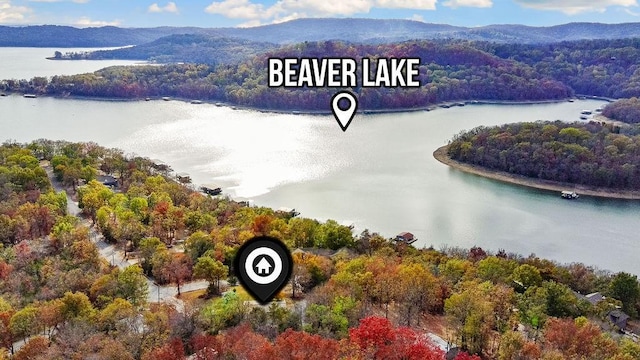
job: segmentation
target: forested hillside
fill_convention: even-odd
[[[540,45],[506,44],[487,44],[479,47],[502,58],[512,59],[531,66],[538,75],[552,78],[572,88],[575,93],[616,98],[626,98],[640,95],[640,38],[617,40],[589,40]]]
[[[0,26],[0,46],[43,47],[95,47],[137,45],[147,43],[171,34],[202,34],[243,39],[258,42],[286,44],[308,41],[340,40],[354,42],[375,44],[412,40],[439,39],[455,39],[515,43],[550,43],[586,39],[620,39],[640,36],[640,28],[637,23],[615,24],[589,23],[572,23],[548,27],[534,27],[519,25],[493,25],[478,27],[464,27],[397,19],[326,18],[322,19],[298,19],[281,23],[247,28],[205,28],[185,27],[121,28],[111,26],[81,29],[67,26],[31,26],[21,27]]]
[[[267,57],[348,57],[358,59],[365,57],[417,57],[421,58],[420,81],[423,87],[410,89],[386,88],[357,88],[351,89],[359,96],[361,109],[402,109],[419,107],[446,101],[474,99],[479,100],[541,100],[566,98],[574,94],[569,88],[558,81],[539,75],[529,66],[512,60],[502,59],[464,43],[432,42],[410,42],[377,46],[349,44],[329,41],[318,43],[308,43],[293,45],[257,56],[238,64],[231,64],[214,67],[207,65],[188,65],[118,67],[101,70],[93,74],[70,76],[57,76],[50,79],[40,78],[29,81],[4,81],[4,90],[42,94],[132,98],[141,98],[149,96],[176,96],[191,99],[207,99],[267,109],[294,110],[318,110],[327,111],[330,98],[337,90],[330,88],[312,89],[268,88],[267,83]]]
[[[152,42],[136,46],[110,50],[102,50],[80,54],[73,54],[63,55],[62,58],[102,60],[111,59],[146,60],[159,63],[171,63],[182,62],[204,64],[238,63],[255,55],[274,49],[277,45],[263,42],[254,42],[246,40],[199,34],[178,34],[160,38]]]
[[[221,196],[212,197],[197,193],[171,179],[169,166],[88,143],[81,144],[40,140],[27,145],[6,143],[0,147],[0,359],[24,360],[75,359],[187,359],[229,359],[238,358],[285,359],[294,353],[305,359],[444,359],[444,353],[433,345],[426,332],[436,332],[461,350],[455,360],[488,358],[519,359],[633,359],[640,351],[640,345],[617,335],[617,328],[609,323],[609,314],[620,309],[636,317],[640,292],[637,277],[626,273],[611,274],[579,264],[561,265],[531,255],[527,258],[501,250],[492,255],[480,248],[416,249],[366,230],[355,237],[350,229],[330,220],[323,223],[260,207],[250,207]],[[237,248],[256,234],[278,237],[293,251],[294,266],[292,280],[269,307],[255,306],[233,277],[232,261]],[[593,305],[573,291],[585,294],[600,291],[607,298]],[[196,291],[185,292],[186,282],[201,278],[210,285]],[[115,190],[95,180],[99,174],[112,174],[118,184]],[[165,294],[170,284],[178,286],[177,296]],[[119,249],[110,254],[103,251],[109,245]],[[80,212],[72,205],[73,198],[79,201]]]
[[[600,187],[633,190],[640,190],[640,127],[636,126],[623,128],[594,122],[584,124],[557,122],[522,123],[510,124],[497,127],[481,127],[456,135],[449,146],[448,153],[452,159],[481,166],[485,168],[512,173],[538,179],[549,180]]]
[[[612,103],[608,104],[603,110],[602,114],[607,117],[611,119],[621,121],[626,123],[635,124],[640,123],[640,101],[637,97],[633,97],[629,99],[622,99]]]
[[[140,98],[158,96],[172,96],[190,99],[210,100],[266,109],[328,111],[328,102],[337,89],[324,88],[316,89],[268,88],[267,83],[267,57],[319,58],[336,57],[360,58],[397,57],[420,57],[420,88],[363,88],[359,85],[352,89],[359,97],[361,109],[369,110],[425,107],[442,102],[477,100],[511,100],[528,101],[564,99],[577,94],[618,98],[640,96],[640,39],[594,40],[541,45],[506,44],[460,41],[422,41],[375,45],[366,45],[331,41],[302,43],[273,49],[273,45],[199,35],[174,35],[143,46],[86,55],[104,58],[117,56],[172,61],[187,60],[188,64],[176,64],[161,66],[116,67],[89,74],[27,80],[7,80],[0,83],[0,90],[63,96],[87,96],[125,98]]]
[[[97,28],[93,27],[80,29],[68,26],[44,25],[23,27],[9,26],[0,26],[0,46],[5,47],[103,47],[110,47],[142,44],[150,42],[167,35],[189,33],[198,33],[202,29],[194,28],[173,28],[169,27],[132,29],[107,26]]]

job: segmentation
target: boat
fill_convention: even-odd
[[[162,100],[166,101],[170,101],[172,99],[169,97],[162,97]]]
[[[191,104],[201,104],[204,103],[200,100],[193,100],[192,99]]]
[[[592,113],[592,111],[588,110],[582,110],[581,113],[583,115],[591,115]]]
[[[603,109],[599,107],[600,108],[596,108],[595,111],[598,112],[602,112]]]
[[[561,197],[565,199],[569,199],[570,200],[579,198],[579,194],[578,194],[574,191],[562,191],[561,193]]]
[[[5,97],[8,95],[5,93],[0,93],[0,97]]]
[[[186,173],[179,173],[177,174],[176,175],[176,181],[177,179],[179,183],[186,184],[191,183],[192,180],[191,179],[190,175]]]
[[[585,115],[581,115],[580,118],[582,120],[587,120],[588,118],[589,117]]]
[[[145,100],[146,101],[151,101],[151,98],[150,97],[146,97]]]
[[[24,94],[23,97],[26,98],[35,98],[38,96],[35,94]]]
[[[221,188],[220,187],[206,186],[201,186],[200,189],[200,191],[206,194],[211,196],[215,196],[221,194],[222,192]]]

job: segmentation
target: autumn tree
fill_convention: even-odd
[[[41,336],[37,336],[32,338],[18,351],[15,354],[12,358],[14,360],[31,360],[46,359],[42,355],[45,353],[50,343],[49,340]]]
[[[640,298],[640,286],[638,283],[637,276],[625,272],[621,272],[616,274],[611,282],[610,292],[612,297],[621,301],[623,306],[623,311],[632,316],[636,316],[637,314],[636,307],[637,303]]]
[[[174,338],[168,343],[156,349],[151,350],[143,355],[142,360],[174,360],[186,358],[185,357],[184,345],[180,339]]]
[[[494,321],[493,304],[487,299],[485,294],[479,285],[467,284],[462,291],[451,295],[445,302],[445,312],[454,330],[461,349],[477,354],[483,353],[488,347],[491,336],[491,330],[494,325]]]
[[[611,338],[603,334],[598,326],[590,322],[584,317],[573,319],[559,319],[553,318],[548,321],[544,331],[545,347],[559,351],[567,359],[583,358],[594,359],[606,359],[617,352],[617,345]]]
[[[15,338],[25,338],[38,332],[40,329],[39,310],[34,306],[30,305],[14,313],[10,320],[9,325],[11,332]]]
[[[141,240],[139,247],[139,254],[141,261],[141,265],[143,269],[145,274],[150,275],[153,267],[152,261],[156,253],[160,251],[166,251],[167,249],[165,244],[161,242],[159,238],[153,237],[148,237]]]
[[[273,346],[273,352],[276,358],[286,360],[310,359],[311,360],[329,360],[338,358],[340,354],[340,348],[339,344],[336,340],[323,338],[321,336],[309,334],[305,332],[299,332],[289,329],[277,337]]]
[[[224,329],[238,325],[244,318],[247,310],[243,300],[239,297],[237,293],[233,291],[228,291],[220,298],[214,299],[206,305],[200,310],[199,319],[200,324],[211,334],[215,334]]]
[[[412,330],[408,328],[394,328],[388,319],[372,316],[361,320],[359,326],[349,330],[349,339],[351,343],[355,344],[357,349],[356,356],[368,359],[430,359],[434,360],[443,358],[444,354],[433,346],[426,338],[422,338]]]
[[[436,303],[437,299],[436,296],[437,280],[430,271],[420,264],[399,264],[397,274],[398,278],[397,299],[400,305],[402,322],[407,326],[411,326],[411,320],[416,317],[419,319],[422,313],[429,311]]]
[[[220,281],[228,276],[229,270],[227,266],[216,260],[208,256],[199,257],[193,269],[193,274],[195,278],[199,278],[207,280],[210,284],[208,290],[209,294],[220,294]]]
[[[149,290],[147,278],[144,276],[142,268],[136,265],[134,266],[129,266],[119,272],[117,278],[117,291],[116,296],[120,297],[130,302],[134,306],[140,306],[146,304]]]
[[[189,256],[194,263],[208,251],[213,250],[215,245],[213,241],[209,235],[201,231],[197,231],[189,236],[185,242],[185,251]]]
[[[163,262],[159,263],[156,272],[156,266],[154,263],[154,275],[159,275],[160,279],[167,282],[176,284],[179,296],[181,293],[181,285],[187,280],[191,278],[192,270],[191,259],[183,253],[173,253],[167,252],[169,257],[165,257]]]

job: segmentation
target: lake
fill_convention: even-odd
[[[45,58],[54,56],[55,51],[59,51],[63,53],[70,52],[83,52],[93,50],[99,50],[97,48],[13,48],[1,47],[2,56],[0,58],[0,80],[9,79],[29,79],[35,76],[42,76],[67,75],[91,72],[98,70],[105,67],[117,65],[130,65],[142,63],[141,61],[111,60],[103,60],[99,61],[89,60],[48,60]],[[98,48],[100,49],[114,49],[112,48]]]
[[[357,115],[346,132],[342,131],[332,116],[275,114],[175,101],[103,101],[44,98],[26,99],[19,96],[0,97],[0,137],[24,142],[39,138],[62,139],[73,141],[94,141],[105,146],[122,148],[125,152],[160,159],[171,165],[176,172],[188,172],[196,184],[218,184],[226,194],[238,199],[251,199],[255,205],[296,208],[304,216],[325,220],[330,218],[355,227],[358,232],[366,228],[390,238],[403,231],[413,232],[419,240],[415,246],[478,246],[493,251],[500,249],[525,255],[532,253],[561,262],[580,262],[606,269],[640,274],[640,268],[637,230],[640,226],[640,202],[582,197],[577,201],[563,201],[557,193],[530,189],[486,179],[451,169],[433,159],[432,152],[458,132],[480,125],[496,125],[510,122],[544,120],[577,120],[581,110],[601,107],[604,102],[592,100],[532,105],[479,105],[397,114]]]

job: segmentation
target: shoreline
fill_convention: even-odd
[[[388,114],[408,112],[433,111],[439,109],[447,109],[455,107],[463,107],[469,105],[526,105],[551,104],[567,102],[573,100],[597,100],[610,102],[614,100],[593,96],[577,95],[571,98],[540,100],[465,100],[441,102],[427,105],[409,108],[373,109],[364,109],[359,111],[361,115],[384,114]],[[234,110],[250,110],[266,113],[300,115],[332,115],[331,109],[323,110],[276,109],[263,108],[234,104],[222,101],[193,99],[168,96],[169,101],[180,101],[185,103],[200,102],[196,105],[206,104],[230,108]],[[149,97],[150,101],[145,98],[125,98],[93,96],[37,94],[37,97],[62,99],[116,102],[157,101],[166,101],[160,96]],[[16,95],[23,96],[24,94],[17,92],[6,92],[5,95]]]
[[[433,157],[438,161],[451,168],[471,174],[503,182],[521,186],[543,190],[559,192],[566,190],[574,190],[581,196],[587,196],[611,199],[634,200],[640,200],[640,191],[608,189],[570,183],[566,183],[548,180],[536,179],[500,171],[486,169],[479,166],[463,163],[452,159],[447,155],[448,144],[437,149],[433,153]]]

